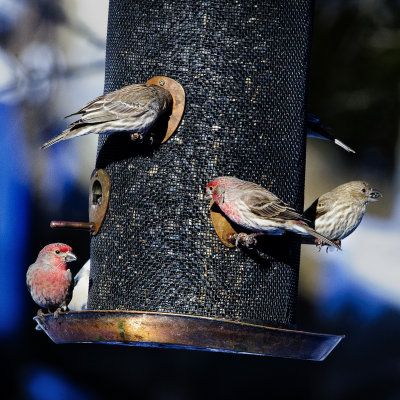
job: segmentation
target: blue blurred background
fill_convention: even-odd
[[[40,145],[66,127],[63,117],[103,92],[107,9],[107,0],[0,0],[0,119],[2,131],[0,137],[0,323],[1,351],[6,369],[2,374],[2,399],[100,399],[121,396],[142,399],[230,398],[317,399],[400,399],[400,348],[397,339],[400,335],[400,264],[397,251],[400,247],[400,147],[399,140],[400,2],[387,0],[316,0],[308,108],[332,128],[337,137],[356,150],[356,156],[326,142],[308,139],[307,151],[305,207],[321,194],[344,182],[355,179],[364,179],[385,194],[381,201],[370,206],[359,229],[343,242],[343,252],[320,252],[313,246],[303,246],[299,287],[298,328],[316,332],[346,334],[346,338],[324,363],[162,349],[112,347],[96,345],[54,345],[43,332],[36,331],[32,319],[37,310],[25,287],[25,272],[45,244],[60,241],[71,244],[79,260],[70,266],[75,274],[89,257],[89,236],[86,232],[53,231],[48,227],[51,220],[87,221],[87,186],[95,163],[97,137],[89,135],[40,151]]]

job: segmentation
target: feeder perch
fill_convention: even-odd
[[[107,211],[110,193],[110,179],[108,175],[104,170],[99,169],[93,171],[90,182],[89,203],[89,222],[79,222],[57,221],[51,221],[50,226],[51,228],[74,229],[89,230],[92,235],[96,235],[100,228],[105,217]]]

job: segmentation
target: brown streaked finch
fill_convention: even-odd
[[[206,187],[206,198],[215,201],[227,218],[242,227],[254,232],[253,234],[247,235],[243,233],[239,233],[236,237],[236,246],[240,241],[247,246],[250,244],[255,244],[254,237],[262,234],[279,235],[287,231],[293,232],[305,236],[311,235],[324,243],[340,248],[335,244],[309,226],[305,218],[281,200],[271,192],[264,188],[256,184],[233,177],[225,176],[218,177],[209,182]]]
[[[342,240],[351,234],[359,225],[366,211],[367,203],[378,201],[382,196],[380,192],[373,188],[366,181],[352,181],[341,185],[326,193],[317,198],[309,208],[303,213],[307,218],[313,222],[315,229],[335,243],[340,245]]]
[[[98,97],[73,114],[66,116],[68,117],[79,114],[82,114],[81,118],[69,125],[67,129],[57,136],[42,145],[41,148],[45,149],[60,141],[92,133],[101,134],[111,134],[121,132],[131,132],[131,136],[132,140],[142,140],[144,135],[148,132],[158,119],[162,115],[172,106],[172,97],[169,91],[158,85],[138,84],[133,84]]]
[[[78,258],[72,252],[72,248],[66,244],[60,243],[54,243],[46,246],[41,250],[35,262],[28,269],[26,276],[26,281],[28,289],[34,301],[40,307],[47,308],[49,312],[54,312],[54,316],[57,317],[60,309],[65,309],[71,297],[72,287],[72,275],[70,270],[66,268],[68,262],[74,261]],[[40,309],[38,315],[44,314]]]
[[[325,127],[322,123],[319,118],[318,118],[313,114],[308,112],[306,116],[306,126],[307,136],[321,139],[330,141],[341,147],[347,151],[355,154],[355,151],[333,136],[329,128]]]

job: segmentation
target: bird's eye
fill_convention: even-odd
[[[56,254],[60,254],[60,251],[58,250],[55,251]]]
[[[212,192],[213,188],[212,185],[211,187],[210,185],[209,190],[211,190]]]
[[[365,187],[364,189],[363,187],[362,192],[365,193],[366,191]]]

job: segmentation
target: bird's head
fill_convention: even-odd
[[[365,204],[378,201],[382,197],[383,197],[381,193],[377,190],[371,187],[367,182],[363,181],[353,181],[346,184],[349,192],[353,198],[354,198]]]
[[[210,200],[214,200],[217,204],[222,203],[223,203],[224,199],[225,189],[223,182],[219,179],[218,178],[214,180],[209,182],[206,186],[205,193],[206,191],[205,199]]]
[[[72,252],[72,248],[68,245],[61,243],[55,243],[45,246],[40,252],[38,258],[44,258],[58,266],[64,265],[69,262],[75,261],[77,259],[76,255]]]

